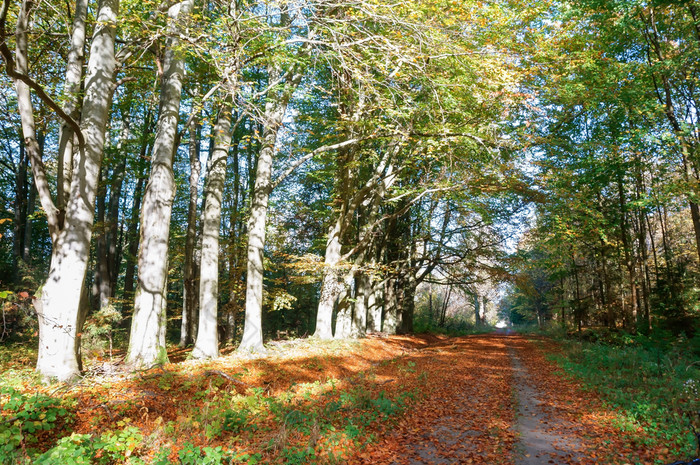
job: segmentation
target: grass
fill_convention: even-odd
[[[576,340],[563,340],[563,353],[551,356],[568,375],[574,376],[587,388],[599,393],[608,406],[617,412],[615,426],[631,435],[642,445],[667,448],[672,455],[685,459],[695,457],[697,444],[693,433],[693,425],[699,428],[700,394],[700,363],[693,349],[693,342],[681,337],[675,340],[650,339],[642,336],[617,335],[612,338],[601,338],[595,342]]]

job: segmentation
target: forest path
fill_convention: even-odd
[[[526,338],[518,335],[490,334],[449,339],[411,356],[419,373],[423,370],[427,371],[428,396],[413,407],[394,429],[358,457],[358,463],[409,465],[448,464],[507,464],[511,465],[625,463],[616,459],[609,442],[613,433],[608,427],[601,427],[601,418],[606,414],[591,394],[584,394],[576,384],[560,376],[555,365],[546,359],[542,350]],[[600,415],[591,412],[592,408],[600,410]]]

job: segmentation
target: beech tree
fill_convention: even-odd
[[[5,42],[1,46],[8,74],[15,80],[25,146],[30,158],[34,177],[42,206],[47,215],[53,246],[49,275],[35,304],[39,318],[40,336],[37,370],[44,378],[55,378],[62,381],[70,380],[79,374],[80,366],[79,350],[80,340],[79,334],[85,317],[84,284],[90,249],[90,243],[95,211],[95,199],[101,162],[103,157],[104,135],[109,113],[114,85],[114,74],[116,65],[114,41],[119,2],[115,0],[100,1],[96,16],[97,24],[92,40],[85,82],[85,89],[79,127],[75,120],[58,106],[29,76],[28,57],[28,37],[29,19],[33,6],[31,2],[23,2],[17,18],[16,35],[16,52],[13,59]],[[71,168],[73,173],[65,211],[58,210],[52,199],[35,130],[34,112],[29,88],[39,94],[42,101],[47,104],[72,126],[79,139],[79,147]],[[77,17],[74,26],[72,56],[81,55],[84,28],[82,17]],[[3,31],[10,2],[4,2],[0,17]],[[73,86],[73,75],[69,72],[68,84]]]
[[[178,32],[181,28],[179,22],[185,20],[193,7],[193,0],[184,0],[168,8],[169,27],[171,35],[166,47],[161,86],[159,113],[151,163],[151,173],[145,189],[141,213],[140,246],[138,258],[138,284],[136,290],[127,360],[131,365],[147,367],[155,363],[163,363],[168,360],[165,344],[168,262],[168,243],[172,202],[175,190],[174,176],[172,170],[178,124],[185,61],[179,46]]]

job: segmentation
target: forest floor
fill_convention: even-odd
[[[546,339],[535,340],[517,335],[497,335],[493,334],[445,339],[412,356],[418,370],[430,371],[430,393],[400,421],[397,428],[361,454],[358,463],[419,464],[518,464],[522,465],[547,464],[653,464],[669,452],[643,446],[642,432],[623,434],[616,426],[616,413],[608,411],[593,392],[584,392],[578,383],[565,377],[546,355],[558,351],[557,345]]]
[[[233,351],[214,361],[202,362],[186,360],[187,350],[174,350],[170,355],[171,363],[138,373],[126,372],[115,362],[93,360],[87,377],[73,386],[43,388],[29,383],[18,388],[27,396],[48,395],[65,399],[71,415],[55,429],[38,435],[36,443],[21,443],[22,451],[45,451],[68,432],[102,438],[99,447],[116,451],[108,463],[120,462],[117,455],[139,457],[147,464],[168,457],[175,463],[188,463],[192,457],[225,453],[237,463],[330,463],[411,465],[418,464],[654,464],[661,460],[672,461],[665,449],[649,447],[642,431],[621,433],[617,413],[607,410],[594,392],[585,392],[576,381],[566,377],[548,357],[561,349],[549,339],[500,334],[457,337],[428,335],[383,337],[375,336],[358,341],[321,341],[301,340],[272,343],[266,356],[246,356]],[[13,367],[2,366],[5,373],[18,373],[23,362],[15,359]]]

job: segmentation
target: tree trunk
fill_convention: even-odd
[[[31,218],[34,212],[35,212],[37,191],[33,183],[29,182],[27,186],[29,196],[27,201],[26,210],[26,218],[24,226],[24,237],[22,242],[23,244],[21,258],[26,264],[31,264],[31,253],[32,239],[33,221]]]
[[[168,42],[163,68],[164,72],[161,87],[160,110],[153,150],[151,173],[145,192],[141,215],[140,247],[138,262],[138,279],[127,359],[127,363],[135,367],[148,367],[154,364],[167,362],[167,353],[165,345],[165,312],[167,304],[168,248],[170,223],[175,187],[173,171],[173,163],[184,72],[184,57],[179,49],[178,24],[182,17],[189,15],[194,0],[185,0],[170,7],[169,12],[171,36]]]
[[[106,308],[109,302],[109,291],[110,273],[109,258],[107,253],[106,234],[106,187],[104,184],[103,174],[106,169],[104,166],[99,176],[97,200],[97,226],[94,232],[95,238],[95,246],[92,300],[94,308]]]
[[[131,135],[130,116],[125,114],[122,121],[123,126],[117,150],[121,158],[112,173],[112,181],[110,187],[110,191],[109,202],[107,208],[107,224],[105,225],[106,251],[108,265],[109,281],[105,287],[105,291],[108,298],[113,298],[115,294],[121,261],[120,247],[119,242],[119,218],[120,206],[124,181],[126,170],[127,159],[125,151]]]
[[[272,103],[268,103],[266,114],[278,122],[277,125],[266,124],[263,133],[263,143],[258,160],[255,179],[255,185],[251,200],[251,207],[248,225],[247,271],[246,286],[246,304],[244,330],[239,350],[258,352],[264,351],[262,332],[262,321],[264,258],[264,250],[266,227],[266,220],[269,197],[271,189],[272,164],[277,136],[278,126],[285,111],[279,108],[275,110]]]
[[[70,380],[79,374],[79,335],[84,318],[80,311],[80,303],[90,250],[90,244],[95,208],[94,204],[100,167],[102,161],[106,126],[112,101],[114,72],[115,68],[114,45],[119,0],[101,0],[97,12],[97,23],[102,26],[95,29],[87,72],[82,114],[81,128],[86,142],[84,150],[78,153],[65,220],[65,226],[57,235],[52,252],[51,269],[41,292],[39,317],[40,335],[37,369],[44,378],[56,378],[62,381]]]
[[[186,236],[184,265],[183,304],[179,347],[184,347],[193,343],[194,339],[194,321],[196,313],[197,299],[196,274],[196,266],[194,256],[197,237],[198,189],[201,167],[199,159],[200,153],[200,139],[201,127],[198,118],[194,118],[190,125],[189,132],[190,136],[189,147],[189,162],[190,166],[188,218]]]
[[[261,148],[258,157],[253,190],[251,197],[250,215],[248,223],[247,270],[246,287],[246,304],[244,328],[242,339],[239,349],[244,351],[263,352],[262,319],[264,264],[264,250],[266,230],[266,222],[269,198],[272,188],[272,167],[278,133],[291,96],[299,84],[302,76],[291,69],[282,91],[268,95],[268,101],[265,106]],[[282,74],[281,69],[271,64],[268,68],[269,82],[276,82]],[[287,19],[283,18],[282,23],[286,25]]]
[[[324,261],[324,267],[323,278],[317,313],[315,334],[313,336],[322,339],[329,339],[333,338],[332,321],[334,308],[342,289],[339,270],[336,268],[341,258],[341,246],[340,239],[341,225],[344,218],[340,214],[329,231],[328,236]]]
[[[207,173],[205,203],[203,217],[199,299],[200,303],[199,320],[197,339],[191,355],[195,358],[215,358],[219,356],[217,323],[218,307],[219,251],[219,234],[221,227],[221,213],[228,155],[232,137],[231,128],[231,109],[230,104],[225,104],[220,112],[214,130],[214,143],[212,152],[209,159],[209,168]]]
[[[382,294],[384,287],[384,282],[373,277],[369,277],[370,281],[370,288],[367,297],[368,323],[368,331],[373,332],[382,332],[382,320],[383,298]]]
[[[403,280],[404,284],[402,289],[403,295],[401,313],[401,333],[405,334],[409,334],[413,332],[413,325],[415,309],[415,294],[417,286],[417,281],[415,275],[412,270],[408,270],[408,276]]]
[[[384,332],[390,334],[396,334],[400,324],[399,317],[399,306],[397,292],[397,279],[395,276],[391,276],[385,280],[383,322],[382,327]]]
[[[343,279],[339,283],[340,292],[337,299],[338,301],[337,308],[336,325],[334,335],[334,339],[345,339],[352,336],[353,326],[353,307],[350,300],[350,286],[352,278],[352,272],[343,273]]]
[[[75,120],[79,120],[80,112],[80,96],[84,58],[84,53],[86,33],[86,22],[88,6],[88,0],[76,0],[72,26],[71,45],[67,61],[65,82],[63,89],[63,111]],[[59,210],[65,210],[68,200],[73,169],[73,155],[76,135],[70,125],[66,121],[62,121],[59,130],[59,141],[57,167],[57,206]]]
[[[23,141],[20,145],[19,159],[15,174],[15,196],[14,209],[13,232],[13,252],[15,273],[15,280],[18,285],[22,278],[19,268],[19,262],[22,258],[23,254],[25,235],[25,230],[28,216],[27,209],[28,175],[28,163]]]
[[[355,274],[355,302],[353,312],[353,323],[351,336],[355,338],[360,337],[364,337],[368,328],[368,298],[371,292],[371,284],[369,275],[361,270],[358,270]]]

